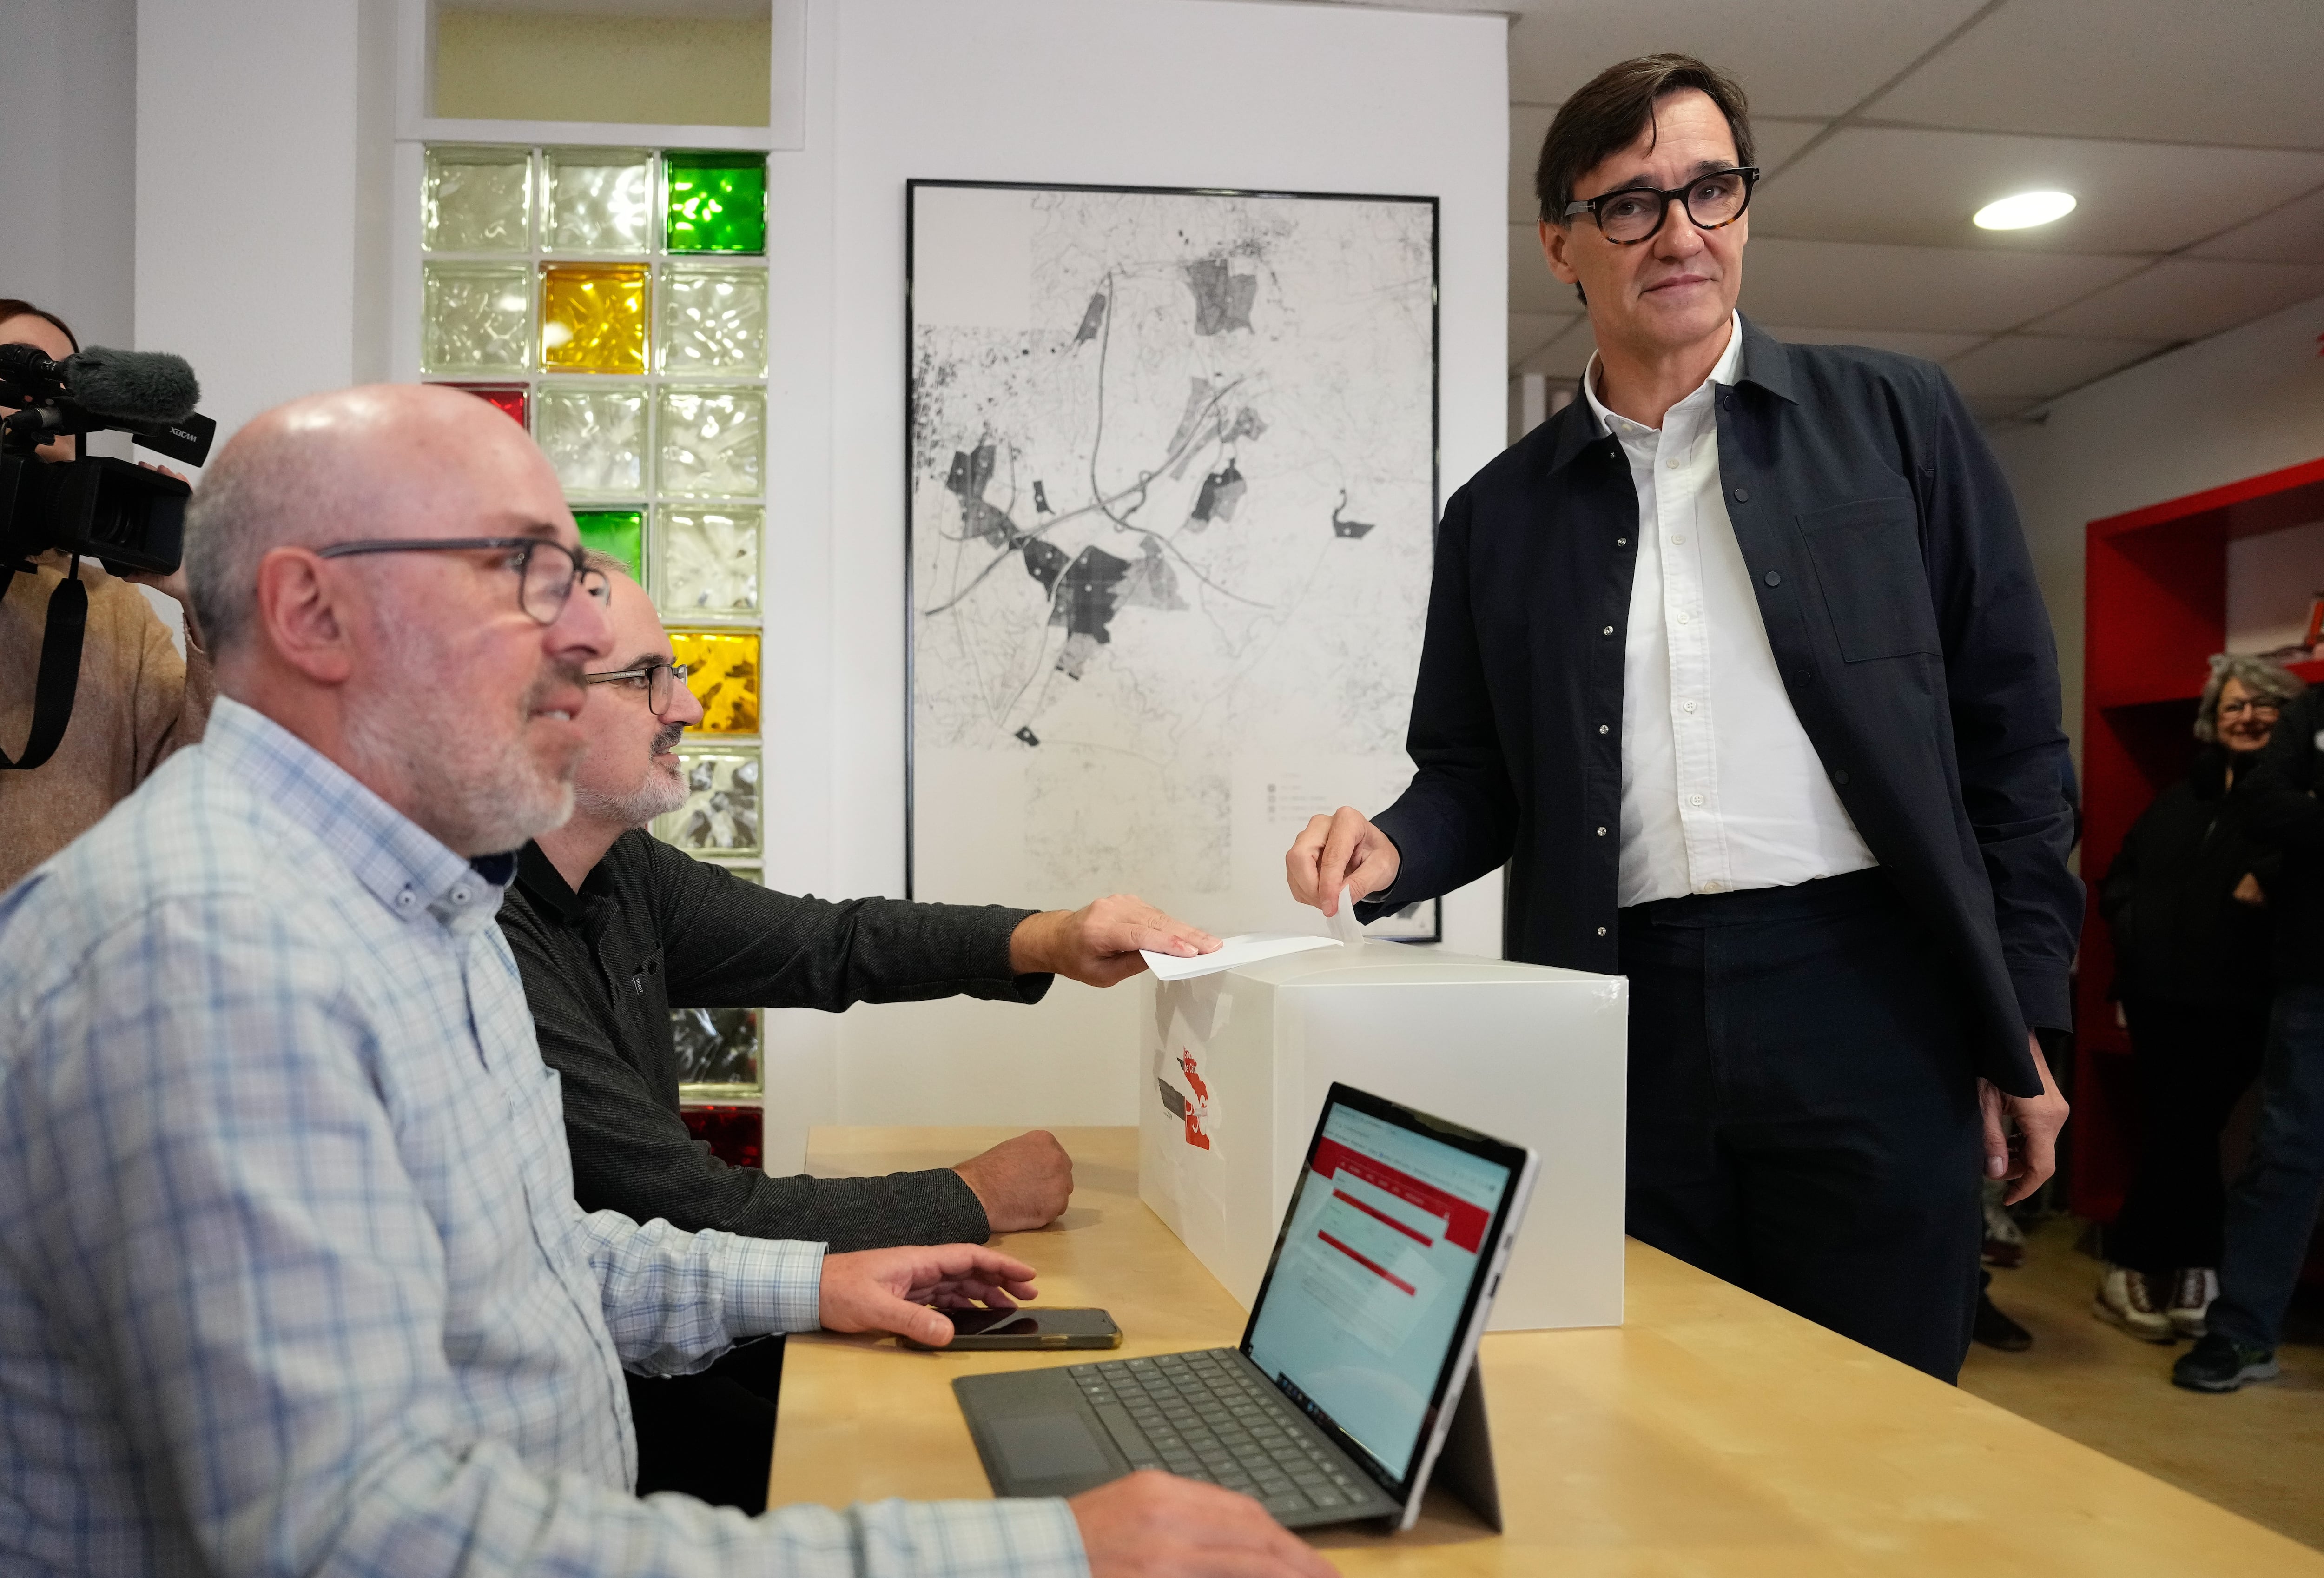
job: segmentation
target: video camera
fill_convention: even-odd
[[[95,558],[113,573],[175,571],[181,558],[185,506],[191,491],[184,481],[113,457],[85,457],[68,462],[42,462],[34,453],[50,439],[105,430],[127,432],[136,445],[192,466],[207,461],[216,423],[194,411],[200,392],[190,366],[178,355],[88,348],[59,362],[31,344],[0,344],[0,405],[19,408],[0,421],[0,597],[16,573],[30,573],[32,557],[54,548],[70,556],[71,571],[50,596],[29,742],[17,760],[0,754],[0,770],[38,768],[53,754],[69,722],[87,622],[87,591],[78,576],[81,557]]]

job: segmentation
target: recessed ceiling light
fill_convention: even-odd
[[[2000,198],[1978,210],[1972,220],[1979,227],[1995,230],[2015,230],[2050,223],[2074,210],[2078,201],[2071,194],[2055,190],[2034,190]]]

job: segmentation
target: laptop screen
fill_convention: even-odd
[[[1243,1352],[1290,1397],[1375,1461],[1391,1484],[1406,1481],[1497,1239],[1517,1170],[1480,1150],[1521,1158],[1523,1153],[1463,1130],[1452,1130],[1474,1148],[1432,1135],[1413,1115],[1371,1097],[1360,1111],[1347,1087],[1334,1086],[1246,1333]]]

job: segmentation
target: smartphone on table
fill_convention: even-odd
[[[937,1350],[900,1336],[902,1346],[926,1352],[955,1351],[1112,1349],[1121,1344],[1122,1333],[1105,1310],[1094,1308],[938,1309],[935,1312],[952,1322],[955,1334],[947,1350]]]

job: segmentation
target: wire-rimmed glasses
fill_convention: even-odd
[[[1632,246],[1648,240],[1662,228],[1672,203],[1682,202],[1692,222],[1700,229],[1711,230],[1729,225],[1744,213],[1760,172],[1757,167],[1736,167],[1699,174],[1682,186],[1663,191],[1645,187],[1622,188],[1591,198],[1569,202],[1563,213],[1567,220],[1587,212],[1608,241]]]
[[[370,540],[337,544],[317,550],[318,558],[332,558],[380,553],[509,549],[508,564],[519,576],[519,606],[541,625],[553,624],[560,616],[576,585],[603,603],[610,592],[604,572],[586,568],[581,550],[545,538],[503,536],[442,539]]]
[[[688,665],[657,662],[623,670],[586,674],[583,678],[586,684],[591,685],[621,683],[631,688],[644,688],[650,711],[658,716],[667,710],[675,696],[677,683],[687,678],[690,671]]]

